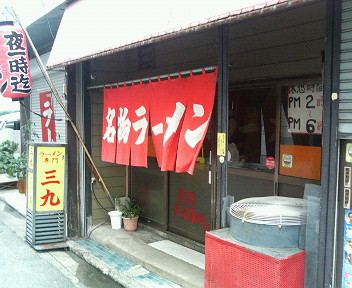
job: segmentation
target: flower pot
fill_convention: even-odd
[[[123,218],[124,228],[127,232],[132,232],[136,231],[137,227],[138,220],[139,216],[137,216],[133,218],[129,218],[121,217]]]
[[[114,210],[116,211],[112,211],[108,212],[108,213],[110,217],[112,229],[119,230],[117,229],[121,229],[122,212],[118,211]]]
[[[26,194],[26,178],[21,178],[17,180],[19,181],[18,182],[17,184],[19,191],[20,194]]]

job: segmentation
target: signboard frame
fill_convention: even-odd
[[[43,250],[63,248],[67,248],[66,239],[67,230],[66,225],[67,189],[68,174],[67,171],[68,160],[66,143],[30,142],[28,146],[28,159],[27,174],[32,176],[32,180],[27,181],[27,189],[28,193],[27,198],[26,240],[30,244],[37,250]],[[44,197],[39,194],[40,190],[38,186],[40,173],[39,169],[43,169],[43,165],[39,165],[39,157],[41,157],[46,153],[40,152],[46,150],[50,153],[53,151],[64,151],[60,156],[62,161],[57,162],[61,162],[62,176],[57,178],[53,173],[54,170],[49,171],[50,176],[47,177],[50,183],[43,183],[48,186],[61,184],[63,190],[60,201],[62,202],[59,209],[38,209],[37,204],[40,197],[43,204],[48,204],[56,203],[58,199],[53,193],[48,192]],[[46,188],[46,191],[51,190]],[[47,158],[45,161],[49,161]]]

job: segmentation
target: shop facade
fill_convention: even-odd
[[[65,66],[68,77],[68,108],[74,117],[111,194],[136,198],[143,208],[142,223],[185,242],[196,243],[202,250],[206,231],[229,226],[229,206],[232,202],[252,197],[278,196],[307,199],[307,185],[316,187],[318,203],[316,215],[310,215],[314,228],[308,239],[313,245],[311,252],[315,261],[308,268],[314,287],[346,287],[349,266],[341,259],[346,240],[343,220],[350,207],[349,202],[341,207],[339,197],[350,197],[347,187],[336,189],[341,178],[337,176],[340,148],[346,150],[351,129],[348,116],[349,86],[348,54],[340,53],[340,49],[348,51],[349,1],[278,1],[257,6],[195,24],[187,28],[155,36],[143,35],[145,40],[118,46],[103,51],[94,49],[73,47],[70,56],[59,56],[60,44],[68,35],[59,31],[48,66],[52,68]],[[206,73],[218,72],[216,92],[212,116],[192,174],[161,171],[151,139],[148,149],[148,168],[117,164],[101,160],[104,134],[104,90],[148,84],[147,81],[167,81],[173,78],[202,74],[201,68],[206,68]],[[92,178],[83,151],[69,126],[67,132],[71,160],[69,167],[69,185],[71,190],[78,189],[79,193],[69,194],[69,233],[73,236],[86,236],[91,226],[104,222],[113,206],[98,184]],[[78,1],[69,6],[61,24],[68,27],[78,9],[92,9],[90,1]],[[341,16],[346,26],[345,34],[341,34]],[[349,162],[347,158],[345,165],[340,169],[343,177]],[[80,29],[93,29],[87,22]]]

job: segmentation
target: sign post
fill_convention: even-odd
[[[26,238],[27,242],[32,245],[35,250],[43,250],[63,248],[68,247],[66,243],[66,215],[65,211],[66,203],[67,179],[67,165],[66,144],[52,143],[30,143],[28,147],[27,184],[27,207]]]

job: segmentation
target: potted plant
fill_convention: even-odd
[[[0,144],[0,172],[6,173],[10,176],[14,177],[16,176],[18,180],[18,187],[21,194],[26,194],[26,183],[25,176],[26,178],[27,158],[27,153],[23,153],[19,156],[15,155],[18,148],[18,143],[13,141],[7,140]]]
[[[7,171],[8,166],[14,158],[14,155],[16,151],[18,148],[18,143],[17,143],[13,141],[7,140],[1,143],[0,144],[0,169],[1,173],[6,173]]]
[[[11,176],[16,176],[18,180],[18,185],[19,193],[24,194],[26,193],[26,179],[27,159],[27,153],[25,152],[18,157],[12,157],[9,162],[6,166],[6,173]]]
[[[124,229],[128,232],[133,232],[137,229],[138,219],[142,211],[143,211],[140,206],[135,199],[131,198],[133,199],[127,199],[122,211],[122,217],[124,225]]]

